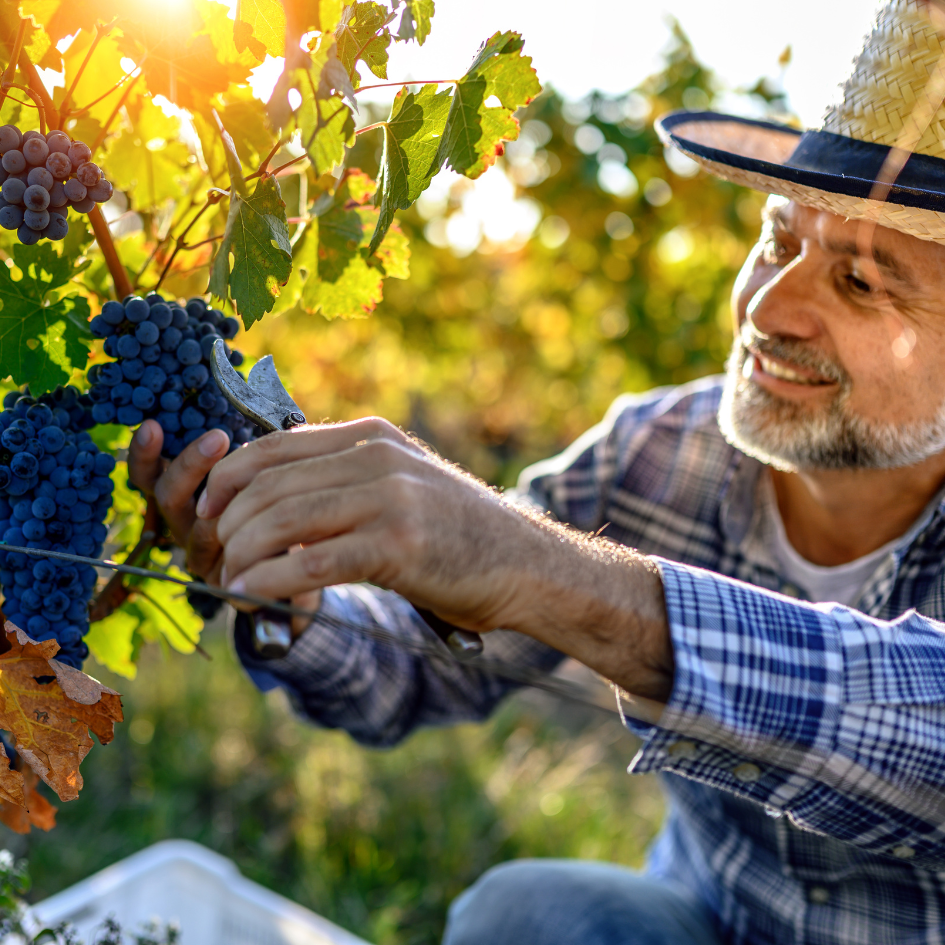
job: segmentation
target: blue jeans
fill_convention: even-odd
[[[680,887],[640,875],[628,869],[604,863],[551,859],[514,861],[493,868],[454,901],[450,909],[443,945],[721,945],[707,910],[690,892]]]

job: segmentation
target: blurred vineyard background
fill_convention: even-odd
[[[674,107],[707,108],[721,91],[678,29],[663,71],[624,96],[565,102],[548,90],[522,114],[523,132],[496,168],[475,185],[443,175],[401,222],[412,244],[411,278],[386,282],[386,297],[370,318],[332,321],[284,308],[235,342],[251,356],[272,353],[287,383],[310,418],[347,419],[376,412],[404,426],[493,483],[511,485],[524,465],[558,450],[600,418],[616,395],[719,372],[730,341],[728,292],[758,228],[763,197],[697,174],[687,161],[666,155],[652,128],[654,117]],[[615,719],[527,693],[514,698],[485,726],[419,733],[392,752],[365,752],[341,733],[317,731],[296,721],[281,695],[260,696],[234,663],[221,624],[205,632],[213,663],[150,647],[133,681],[112,676],[89,661],[88,670],[125,694],[126,719],[111,747],[96,747],[82,767],[87,784],[80,800],[61,807],[54,833],[3,837],[10,849],[29,856],[37,900],[162,837],[191,837],[233,858],[244,873],[381,945],[437,942],[449,901],[491,864],[522,855],[603,858],[638,867],[663,814],[656,783],[624,774],[637,746]],[[785,104],[768,81],[742,93],[756,113],[777,113]],[[378,139],[362,135],[350,164],[376,169]]]

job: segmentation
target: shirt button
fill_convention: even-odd
[[[736,779],[744,783],[751,783],[757,781],[761,776],[761,770],[755,764],[749,763],[743,763],[735,768],[732,773]]]
[[[823,887],[816,886],[811,888],[809,891],[809,899],[813,904],[823,905],[829,902],[830,896],[829,890]]]
[[[894,848],[892,851],[893,856],[902,859],[909,859],[913,857],[916,851],[912,847],[905,845],[901,845]]]
[[[669,755],[674,758],[682,760],[690,760],[694,759],[697,753],[697,747],[694,742],[686,740],[681,740],[669,746],[667,750]]]
[[[800,589],[797,585],[790,583],[784,583],[781,587],[780,591],[783,595],[795,598],[802,598],[802,593]]]

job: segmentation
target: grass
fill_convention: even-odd
[[[510,699],[486,725],[420,731],[396,749],[380,752],[357,747],[344,733],[319,730],[295,719],[282,693],[260,695],[242,673],[219,628],[205,635],[214,662],[152,650],[144,655],[136,681],[112,678],[91,664],[86,669],[123,693],[126,718],[111,746],[96,746],[82,766],[86,785],[79,800],[61,806],[55,831],[18,838],[6,830],[5,842],[16,853],[29,856],[34,902],[153,842],[174,836],[195,840],[233,859],[245,875],[299,902],[378,945],[416,945],[439,942],[449,902],[489,866],[512,858],[556,856],[601,859],[637,866],[662,817],[662,804],[655,781],[625,774],[637,744],[614,717],[567,705],[533,692]]]

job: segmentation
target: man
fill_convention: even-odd
[[[453,905],[445,939],[448,945],[527,943],[546,945],[940,942],[945,932],[945,629],[945,370],[945,135],[945,21],[929,0],[892,0],[884,9],[824,129],[801,136],[789,128],[704,114],[673,115],[661,122],[664,136],[714,173],[791,198],[771,200],[768,222],[735,287],[736,335],[725,378],[618,400],[604,421],[558,457],[525,472],[520,490],[551,517],[518,505],[425,452],[392,426],[375,419],[268,436],[214,465],[227,446],[222,434],[208,433],[161,474],[159,429],[149,421],[136,435],[131,458],[133,479],[155,493],[196,570],[241,591],[304,600],[324,615],[418,639],[431,636],[407,600],[484,634],[492,656],[551,671],[567,653],[625,689],[643,745],[629,769],[663,772],[671,809],[644,878],[610,865],[559,861],[510,863],[489,872]],[[301,627],[287,658],[265,662],[243,646],[239,655],[260,686],[283,685],[312,719],[374,745],[393,744],[416,726],[485,717],[509,688],[470,665],[433,663],[318,620]],[[209,484],[196,507],[191,496],[207,471]]]

